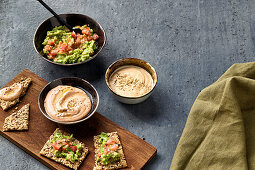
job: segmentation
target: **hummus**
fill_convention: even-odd
[[[151,75],[144,69],[140,67],[131,65],[126,65],[128,66],[123,66],[119,68],[115,71],[112,74],[109,79],[109,85],[110,87],[116,94],[127,97],[139,97],[144,95],[148,93],[153,87],[154,83]]]
[[[68,122],[69,121],[75,121],[81,119],[87,115],[91,109],[91,102],[89,98],[86,93],[82,90],[78,88],[70,86],[62,85],[60,85],[50,90],[45,99],[44,103],[45,109],[48,115],[54,119],[60,121]]]
[[[12,101],[20,97],[23,89],[23,86],[19,83],[15,83],[15,84],[9,87],[4,88],[0,90],[0,99],[7,101]]]

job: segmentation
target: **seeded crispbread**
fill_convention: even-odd
[[[51,135],[49,139],[45,144],[40,152],[40,154],[57,162],[68,167],[77,170],[80,165],[83,161],[88,153],[88,149],[89,148],[85,147],[85,144],[74,138],[72,140],[73,144],[81,144],[83,149],[82,153],[80,157],[78,157],[78,161],[75,161],[73,164],[71,161],[67,160],[64,158],[59,158],[54,155],[55,149],[53,147],[51,142],[50,141],[52,140],[55,133],[61,133],[65,135],[65,136],[69,136],[71,135],[64,131],[57,128],[52,135]]]
[[[125,157],[120,140],[119,141],[119,137],[117,133],[118,132],[110,132],[112,133],[107,133],[108,136],[113,138],[118,146],[117,152],[120,154],[120,161],[106,165],[101,165],[98,161],[97,163],[97,158],[100,153],[100,145],[99,141],[100,137],[98,136],[94,136],[94,140],[95,154],[95,168],[94,166],[93,170],[111,170],[116,169],[123,168],[127,167],[127,163]]]
[[[15,130],[19,131],[24,130],[28,130],[29,126],[29,104],[28,104],[24,106],[18,111],[5,118],[5,119],[3,127],[3,131],[15,131]]]
[[[29,86],[32,81],[31,78],[21,78],[21,81],[17,83],[15,83],[9,87],[14,86],[19,83],[20,84],[23,86],[23,89],[20,97],[24,96],[25,95],[27,90]],[[16,104],[20,101],[20,98],[16,98],[18,99],[16,99],[12,101],[7,101],[0,99],[0,105],[4,111]]]

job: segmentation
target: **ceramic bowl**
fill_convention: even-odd
[[[90,118],[95,112],[96,111],[99,104],[99,96],[95,88],[88,82],[87,81],[80,78],[74,77],[67,77],[65,78],[60,78],[53,81],[47,84],[42,90],[38,98],[38,103],[40,110],[45,117],[54,122],[61,124],[74,124],[82,122]],[[59,85],[67,85],[79,88],[81,89],[87,94],[91,101],[92,105],[91,109],[88,115],[81,119],[76,121],[64,122],[58,121],[50,117],[45,110],[44,103],[46,96],[50,90],[58,86]]]
[[[123,103],[130,104],[136,104],[142,102],[148,98],[151,94],[155,88],[157,83],[157,75],[155,70],[150,64],[143,60],[135,58],[125,58],[117,61],[110,65],[107,70],[105,76],[105,80],[108,87],[111,92],[115,98],[119,101]],[[122,96],[114,92],[110,87],[109,83],[109,79],[112,73],[117,69],[126,65],[132,65],[137,66],[143,68],[147,71],[149,72],[152,77],[153,81],[154,84],[152,89],[147,93],[141,96],[137,97],[130,97]]]
[[[45,60],[56,65],[69,66],[77,65],[85,63],[93,59],[100,53],[104,46],[106,41],[106,37],[105,32],[101,25],[98,22],[91,18],[85,15],[79,14],[60,14],[59,16],[66,21],[69,25],[73,26],[73,27],[78,25],[82,26],[83,25],[87,25],[91,27],[94,31],[96,33],[99,35],[99,39],[96,41],[97,43],[98,48],[90,58],[82,62],[75,63],[71,64],[64,64],[53,62],[54,61],[48,59],[47,56],[42,53],[43,48],[42,44],[46,36],[48,31],[52,30],[55,26],[60,26],[60,24],[54,16],[47,19],[40,24],[37,29],[34,35],[34,47],[36,51],[39,55],[41,57]]]

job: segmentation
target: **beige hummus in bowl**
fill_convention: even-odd
[[[105,76],[105,80],[107,85],[109,89],[118,101],[128,104],[136,104],[141,102],[145,100],[150,96],[154,89],[157,83],[157,75],[155,70],[150,64],[143,60],[135,58],[125,58],[117,61],[110,65],[106,72]]]
[[[44,87],[39,96],[38,103],[40,109],[44,116],[53,121],[62,124],[73,124],[81,122],[87,119],[93,115],[97,108],[99,103],[99,97],[97,92],[95,88],[91,84],[84,80],[79,78],[73,77],[63,78],[57,79],[51,82]]]

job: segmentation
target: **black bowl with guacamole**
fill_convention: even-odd
[[[91,32],[91,38],[94,34],[99,37],[94,40],[88,41],[88,44],[76,49],[69,49],[68,54],[64,53],[60,55],[59,54],[55,56],[53,55],[56,50],[52,50],[58,47],[56,43],[64,43],[60,45],[60,49],[67,48],[65,44],[69,45],[63,38],[63,30],[66,31],[64,26],[61,26],[60,24],[54,16],[45,20],[45,21],[40,24],[36,31],[34,35],[34,47],[37,52],[42,58],[51,63],[58,65],[66,66],[70,66],[82,64],[87,62],[95,58],[100,52],[105,45],[106,37],[104,30],[100,24],[93,19],[85,15],[79,14],[60,14],[59,16],[65,20],[69,24],[74,27],[79,26],[83,29],[87,27]],[[71,32],[67,34],[68,41],[72,40],[73,42],[73,37],[71,35],[70,40],[68,37]],[[60,37],[61,35],[61,39],[56,39],[56,37]],[[51,35],[54,34],[55,40]],[[72,42],[69,42],[70,45]],[[53,42],[55,43],[53,46]],[[75,45],[74,43],[72,47]],[[76,41],[76,36],[75,39]]]

